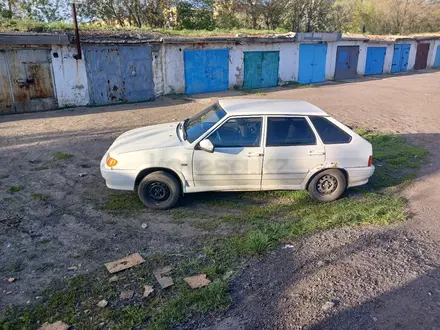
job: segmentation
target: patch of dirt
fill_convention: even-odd
[[[343,84],[327,84],[318,88],[287,89],[279,88],[264,90],[264,98],[301,99],[314,103],[348,125],[404,134],[413,143],[420,144],[431,150],[431,162],[422,169],[418,179],[402,193],[409,199],[410,209],[415,215],[411,221],[389,228],[342,228],[292,241],[294,249],[278,249],[264,258],[253,263],[232,281],[232,308],[224,315],[214,315],[191,321],[182,328],[244,329],[267,328],[289,329],[304,328],[428,328],[440,325],[439,277],[440,207],[440,94],[440,72],[427,72],[358,80]],[[148,103],[108,107],[82,108],[0,117],[0,262],[0,295],[0,310],[11,304],[38,303],[36,298],[52,281],[65,279],[103,267],[104,263],[139,251],[144,256],[157,253],[179,254],[190,248],[205,231],[191,226],[189,220],[176,223],[171,213],[144,210],[133,212],[111,212],[102,209],[102,205],[111,192],[105,186],[99,172],[99,162],[112,141],[122,132],[136,127],[185,119],[220,97],[263,98],[255,95],[242,95],[234,90],[205,97],[195,95],[191,99],[167,98]],[[182,202],[186,209],[206,210],[192,200]],[[54,160],[56,152],[74,155],[69,159]],[[22,186],[21,191],[7,192],[9,186]],[[41,194],[49,198],[34,198],[32,194]],[[12,283],[6,283],[9,277],[18,278]],[[77,271],[67,270],[76,265]]]

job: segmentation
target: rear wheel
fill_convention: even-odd
[[[336,200],[342,196],[345,191],[347,187],[347,181],[345,176],[340,170],[336,169],[330,169],[319,173],[313,177],[308,186],[308,191],[311,196],[316,200],[323,202],[330,202]]]
[[[158,171],[149,174],[143,178],[138,187],[138,195],[141,201],[148,207],[154,209],[168,209],[173,207],[178,201],[180,197],[181,191],[180,185],[177,179],[172,174],[162,171]]]

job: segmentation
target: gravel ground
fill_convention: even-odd
[[[103,263],[133,252],[151,253],[162,252],[178,254],[187,249],[192,239],[204,233],[184,223],[174,223],[169,213],[148,211],[133,215],[114,215],[97,207],[109,193],[99,174],[99,161],[111,142],[121,133],[131,128],[182,119],[199,111],[217,97],[230,97],[302,99],[312,102],[349,125],[394,132],[405,135],[411,142],[423,145],[431,151],[431,162],[421,170],[419,178],[402,193],[409,199],[414,217],[406,223],[386,228],[341,228],[292,241],[293,248],[277,249],[265,258],[252,262],[232,283],[233,306],[226,314],[207,317],[182,326],[188,328],[239,329],[273,328],[284,329],[309,328],[421,328],[436,329],[440,323],[440,225],[438,221],[440,212],[440,171],[440,72],[421,73],[359,80],[344,84],[331,83],[317,88],[295,89],[277,88],[265,91],[266,95],[245,95],[235,91],[190,98],[166,98],[150,103],[93,108],[83,108],[0,117],[0,219],[0,310],[10,303],[22,304],[35,302],[36,297],[51,282],[73,276],[70,266],[78,266],[76,273],[84,273],[102,267]],[[72,158],[61,160],[53,159],[56,152],[71,154]],[[9,186],[23,186],[18,192],[7,192]],[[20,279],[11,285],[5,280],[12,275]],[[35,194],[48,195],[48,200],[35,199]],[[149,223],[148,229],[141,228],[143,222]]]

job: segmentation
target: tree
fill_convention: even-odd
[[[27,13],[27,17],[39,21],[48,22],[59,21],[63,20],[66,16],[67,6],[67,0],[25,0],[21,2],[20,7]]]
[[[252,30],[253,29],[258,29],[259,27],[258,22],[262,13],[262,0],[238,0],[236,1],[237,7],[238,9],[244,12],[250,21]]]
[[[177,5],[177,20],[178,28],[183,29],[202,29],[211,30],[215,28],[215,23],[213,17],[213,1],[208,0],[190,1],[179,1]]]
[[[282,16],[284,12],[287,2],[284,0],[263,0],[261,4],[261,12],[267,29],[271,29],[273,30],[279,27],[282,21]]]

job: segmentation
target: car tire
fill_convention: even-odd
[[[308,191],[312,198],[318,201],[323,202],[329,202],[334,201],[340,198],[345,191],[347,187],[347,181],[345,175],[340,170],[336,169],[329,169],[321,172],[314,176],[309,183],[308,187]]]
[[[144,177],[138,186],[138,195],[143,204],[149,208],[163,210],[171,208],[177,204],[181,194],[181,187],[179,182],[172,174],[162,171],[158,171],[149,174]]]

